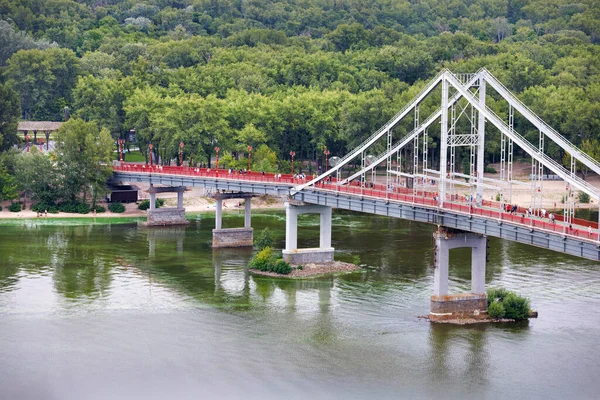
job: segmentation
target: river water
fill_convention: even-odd
[[[366,268],[350,275],[294,281],[251,276],[246,272],[251,250],[211,250],[209,244],[215,217],[209,214],[194,215],[188,228],[147,229],[128,219],[95,224],[87,220],[1,221],[0,230],[0,399],[226,399],[249,398],[273,399],[498,398],[599,398],[600,390],[600,264],[506,241],[491,239],[487,276],[487,286],[503,286],[529,298],[541,317],[518,324],[491,324],[465,327],[434,325],[416,317],[428,313],[432,284],[432,226],[383,217],[334,212],[333,244],[338,258],[350,262],[357,254]],[[470,280],[469,253],[460,249],[452,251],[450,272],[452,292],[469,291]],[[285,213],[260,211],[252,215],[255,233],[267,226],[273,231],[279,249],[284,245]],[[308,247],[318,243],[318,219],[308,216],[300,219],[299,246]],[[223,227],[243,226],[243,215],[226,214]]]

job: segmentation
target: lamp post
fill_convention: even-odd
[[[330,151],[325,148],[323,154],[325,155],[326,159],[326,166],[325,171],[329,170],[328,169],[328,156],[330,153]]]
[[[248,146],[248,172],[250,172],[251,160],[251,153],[253,148],[251,147],[253,146]]]
[[[124,146],[125,140],[123,139],[118,139],[119,151],[119,161],[122,162],[123,162],[123,158]]]
[[[215,149],[216,155],[216,169],[218,173],[218,169],[219,157],[218,155],[220,148],[218,147],[213,148]]]
[[[183,166],[182,160],[183,154],[184,143],[182,142],[180,142],[179,147],[179,158],[180,166]]]
[[[30,151],[29,146],[29,142],[30,138],[27,133],[25,136],[26,146],[26,152],[29,152]]]
[[[291,157],[291,171],[293,175],[294,173],[294,156],[297,154],[293,151],[289,151],[291,152],[289,153]]]
[[[149,154],[150,166],[154,165],[153,164],[153,159],[152,154],[153,144],[150,143],[148,146],[149,148]]]

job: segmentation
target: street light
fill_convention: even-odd
[[[325,171],[329,170],[328,169],[328,156],[330,153],[330,151],[325,148],[323,154],[325,155],[326,159],[326,166]]]
[[[183,166],[182,160],[183,154],[184,143],[182,142],[180,142],[179,147],[179,158],[180,166]]]
[[[119,151],[119,161],[122,162],[123,162],[123,156],[125,140],[123,139],[118,139]]]
[[[150,143],[148,146],[149,148],[150,164],[151,167],[153,165],[152,154],[153,144]]]
[[[294,156],[297,154],[293,151],[289,151],[291,152],[289,153],[291,157],[291,171],[293,175],[294,173]]]
[[[251,158],[252,146],[248,146],[248,172],[250,172]]]
[[[220,149],[219,147],[215,147],[216,155],[216,169],[218,173],[218,168],[219,158],[218,154]]]

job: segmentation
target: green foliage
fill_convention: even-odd
[[[253,146],[252,171],[291,172],[289,150],[296,151],[297,173],[303,160],[321,161],[323,145],[335,156],[342,156],[380,127],[423,87],[423,82],[445,67],[455,71],[473,72],[484,65],[559,132],[597,160],[600,156],[597,133],[600,129],[600,86],[597,45],[600,41],[598,7],[590,0],[577,3],[561,0],[439,2],[431,1],[375,2],[277,1],[234,2],[201,0],[169,1],[34,1],[4,0],[0,8],[0,66],[6,91],[0,90],[0,151],[18,142],[15,127],[19,112],[25,120],[63,120],[63,108],[68,105],[74,118],[96,123],[107,131],[83,147],[85,140],[64,134],[57,152],[56,178],[46,180],[43,188],[32,179],[17,185],[30,197],[69,201],[91,194],[93,206],[104,190],[105,172],[101,166],[115,156],[113,143],[109,146],[109,158],[94,151],[79,158],[67,148],[87,150],[134,129],[140,152],[126,155],[126,161],[146,161],[149,142],[154,144],[154,160],[158,156],[167,162],[178,158],[179,143],[184,141],[184,161],[215,165],[215,145],[220,146],[223,166],[247,168],[247,146]],[[491,129],[486,139],[486,164],[499,158],[499,133]],[[521,118],[515,118],[515,129],[534,144],[539,132]],[[546,153],[558,160],[566,154],[551,144]],[[500,115],[507,115],[500,102],[490,101],[488,106]],[[424,116],[438,106],[424,100],[421,108]],[[87,137],[91,130],[78,123],[76,128]],[[585,166],[576,164],[584,179],[589,172]],[[438,133],[432,131],[429,139],[439,141]]]
[[[92,207],[91,211],[95,211],[97,213],[104,213],[106,210],[107,209],[103,206],[97,205],[94,207]]]
[[[142,200],[138,205],[138,209],[143,210],[148,210],[150,207],[150,200]],[[165,200],[161,198],[157,198],[155,202],[155,208],[159,208],[164,205],[165,201]]]
[[[510,292],[504,288],[491,288],[487,290],[488,306],[493,302],[496,301],[502,302],[504,299]]]
[[[493,318],[505,318],[519,320],[528,318],[530,311],[530,307],[529,300],[519,296],[514,293],[503,288],[492,288],[487,290],[488,300],[488,314]]]
[[[497,169],[496,171],[495,168],[489,166],[485,166],[484,171],[486,173],[496,174],[497,173]]]
[[[505,310],[502,302],[497,301],[493,301],[488,307],[487,311],[489,316],[492,318],[496,319],[500,319],[505,317]]]
[[[272,234],[268,227],[265,227],[261,232],[259,236],[255,241],[255,247],[259,249],[260,250],[262,250],[268,247],[272,247],[274,242],[274,239]]]
[[[17,212],[21,211],[21,204],[17,202],[12,202],[8,208],[9,211],[13,212]]]
[[[362,264],[361,263],[361,260],[359,255],[354,255],[353,258],[353,264],[358,265]]]
[[[503,304],[505,311],[505,317],[507,318],[519,320],[528,318],[529,314],[529,300],[525,298],[518,296],[513,293],[508,293],[504,299]]]
[[[113,150],[113,140],[107,129],[100,129],[95,122],[87,122],[80,119],[71,119],[62,125],[56,136],[56,166],[62,179],[61,192],[61,197],[73,203],[82,193],[84,200],[87,193],[91,190],[92,200],[92,206],[95,206],[98,197],[108,192],[106,183],[112,172],[110,166]]]
[[[90,212],[90,206],[87,204],[81,202],[75,201],[70,201],[72,202],[68,202],[60,204],[58,208],[60,212],[73,213],[86,214]]]
[[[31,206],[31,210],[36,212],[45,213],[46,211],[49,213],[55,214],[59,212],[58,207],[53,203],[51,203],[39,202]]]
[[[262,271],[269,271],[270,265],[274,263],[273,254],[271,247],[266,247],[255,255],[249,264],[249,268],[256,269]]]
[[[114,213],[123,213],[125,210],[125,206],[121,203],[119,202],[109,203],[109,210]]]
[[[17,123],[21,112],[19,104],[19,100],[15,91],[0,83],[0,121],[3,121],[0,124],[0,151],[8,149],[14,144],[18,143],[17,134]],[[2,21],[0,19],[0,55],[2,51],[2,47],[1,43],[2,39],[1,28]]]
[[[289,274],[292,270],[292,268],[289,263],[285,262],[283,259],[279,259],[277,260],[276,260],[271,270],[273,272],[280,274],[285,274],[283,275]]]
[[[590,203],[590,195],[587,193],[583,192],[579,192],[578,195],[578,201],[585,204]]]
[[[250,268],[265,272],[274,272],[280,274],[288,274],[292,271],[292,267],[288,263],[281,259],[277,259],[273,253],[271,247],[266,247],[255,255],[249,264]]]

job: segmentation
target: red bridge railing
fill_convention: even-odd
[[[514,214],[502,210],[499,202],[483,200],[482,207],[474,207],[464,196],[448,195],[443,207],[439,207],[435,192],[422,190],[416,191],[409,188],[395,187],[387,189],[385,185],[379,184],[370,184],[366,187],[361,187],[360,182],[354,182],[344,185],[336,185],[336,178],[332,179],[320,182],[315,185],[317,189],[382,199],[420,205],[458,212],[464,214],[476,215],[499,221],[505,221],[524,226],[565,234],[569,236],[590,240],[600,240],[597,222],[575,218],[570,227],[562,223],[564,219],[562,215],[555,215],[555,221],[527,215],[527,209],[520,206]],[[312,176],[270,173],[203,168],[172,166],[150,166],[143,164],[136,164],[122,163],[113,167],[114,171],[141,173],[163,174],[189,176],[241,181],[260,182],[274,184],[283,184],[290,186],[301,184],[313,178]]]

